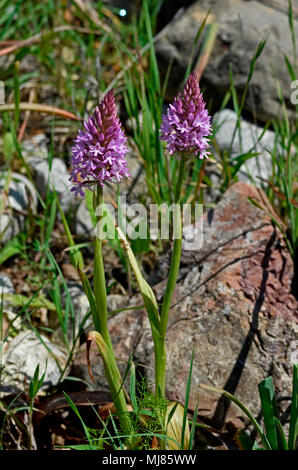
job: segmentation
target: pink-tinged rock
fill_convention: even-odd
[[[190,408],[194,409],[199,398],[199,415],[217,425],[233,423],[234,428],[245,422],[243,413],[217,395],[199,389],[199,383],[227,389],[247,405],[256,417],[259,412],[258,382],[272,374],[278,398],[291,396],[292,364],[298,361],[298,327],[297,323],[298,303],[290,291],[293,274],[293,263],[279,230],[275,229],[266,213],[252,205],[246,198],[252,197],[272,210],[264,194],[244,183],[236,183],[227,191],[214,211],[206,214],[204,225],[204,236],[203,249],[198,252],[183,252],[179,282],[176,289],[169,321],[167,337],[168,364],[167,383],[167,395],[170,400],[184,401],[192,349],[194,349],[194,359]],[[150,357],[150,374],[153,379],[153,352],[149,352],[142,340],[136,352],[140,351],[140,362]],[[155,290],[162,299],[165,285],[163,281]],[[282,404],[285,408],[290,404],[286,399]]]
[[[199,416],[219,428],[224,422],[227,428],[245,427],[247,422],[243,414],[235,405],[221,399],[218,395],[199,389],[199,384],[207,384],[226,389],[235,395],[257,416],[260,411],[260,402],[258,394],[258,382],[272,374],[278,400],[283,399],[280,403],[284,410],[288,407],[291,393],[292,365],[298,362],[298,326],[297,322],[298,302],[290,291],[293,274],[293,263],[279,230],[275,229],[266,213],[252,205],[246,198],[252,197],[266,205],[267,209],[272,210],[264,194],[244,183],[236,183],[225,193],[217,207],[205,216],[203,247],[201,251],[183,251],[180,273],[169,318],[167,337],[168,364],[166,393],[169,399],[184,402],[192,350],[194,350],[194,359],[189,407],[194,409],[199,399]],[[144,364],[150,386],[154,381],[154,367],[153,344],[148,320],[142,309],[122,313],[110,319],[110,330],[122,370],[125,371],[125,362],[132,353],[136,362]],[[98,368],[96,387],[100,389],[106,388],[99,355],[90,359],[93,366]],[[165,289],[165,280],[154,288],[160,302]],[[80,367],[86,375],[85,354],[80,359]],[[166,265],[169,254],[161,262],[161,266]],[[135,306],[142,303],[140,298],[134,301]]]

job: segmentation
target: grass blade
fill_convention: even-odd
[[[198,407],[199,405],[197,404],[195,409],[192,421],[192,425],[191,428],[189,441],[188,450],[192,450],[194,442],[195,432],[196,428],[196,424],[198,412]]]
[[[131,361],[130,372],[131,370],[130,377],[130,398],[135,412],[138,413],[138,405],[136,395],[136,377],[135,366],[133,362],[134,361]]]
[[[278,448],[277,436],[276,432],[275,421],[274,417],[278,419],[278,411],[272,379],[272,377],[269,377],[260,382],[258,386],[261,402],[265,428],[267,437],[273,450],[277,450]]]
[[[3,248],[0,252],[0,265],[10,258],[24,251],[25,250],[26,232],[22,232],[12,238]]]
[[[145,306],[149,316],[150,322],[155,328],[159,332],[160,323],[157,302],[153,291],[147,282],[144,278],[139,268],[138,264],[126,238],[120,228],[116,225],[116,229],[121,240],[123,244],[124,249],[126,252],[130,263],[133,270],[140,289],[142,294]]]
[[[85,424],[76,406],[69,396],[64,392],[63,393],[69,405],[79,419],[83,427],[85,435],[88,440],[90,446],[89,449],[89,450],[94,448],[93,447],[90,433],[89,432],[88,428]]]
[[[207,385],[199,384],[199,387],[208,390],[218,393],[227,397],[228,398],[238,406],[244,413],[248,418],[255,428],[261,439],[265,449],[268,450],[272,450],[271,447],[270,443],[262,429],[256,420],[250,412],[245,405],[244,405],[233,395],[226,391],[226,390],[211,386]]]
[[[288,450],[288,446],[285,435],[284,431],[280,422],[275,416],[274,419],[276,430],[276,432],[278,444],[278,449],[281,450]]]
[[[295,450],[296,441],[298,433],[298,363],[293,366],[293,374],[292,397],[291,410],[290,425],[288,443],[289,450]]]
[[[184,441],[186,433],[188,429],[188,406],[190,394],[191,384],[192,374],[192,370],[194,358],[194,350],[192,350],[192,353],[190,365],[188,378],[186,392],[184,407],[184,411],[182,428],[181,441],[181,449],[184,449]],[[189,432],[188,430],[188,434],[189,436]]]

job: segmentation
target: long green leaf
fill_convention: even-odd
[[[251,438],[246,431],[242,429],[241,431],[236,432],[236,440],[238,445],[241,450],[252,450],[254,444]]]
[[[296,441],[298,434],[298,364],[293,364],[293,374],[292,397],[291,410],[290,425],[288,443],[289,450],[294,450],[295,448]]]
[[[18,294],[3,294],[3,299],[13,305],[17,307],[24,307],[25,305],[29,306],[33,308],[40,308],[44,307],[51,311],[56,311],[56,306],[42,295],[40,295],[36,298],[30,298],[24,295]]]
[[[196,427],[196,423],[197,419],[198,411],[199,404],[197,404],[195,409],[192,421],[191,431],[190,432],[189,445],[188,450],[192,450],[194,441]]]
[[[255,428],[261,439],[264,446],[266,450],[272,450],[271,447],[270,443],[262,429],[255,418],[253,416],[246,406],[241,403],[236,397],[225,390],[216,387],[203,384],[199,384],[199,387],[208,390],[218,393],[225,396],[235,403],[246,415]]]
[[[87,277],[83,271],[81,270],[79,266],[77,266],[77,268],[82,284],[84,290],[89,302],[90,307],[94,325],[95,329],[99,332],[100,332],[100,325],[97,313],[97,309],[95,296],[92,290],[91,286]]]
[[[150,323],[154,326],[155,330],[159,331],[160,324],[157,301],[154,294],[151,288],[147,282],[144,278],[139,268],[138,264],[127,240],[124,234],[120,228],[116,225],[116,229],[121,240],[123,244],[124,249],[126,252],[130,263],[135,275],[138,284],[144,301],[145,307],[149,317]]]
[[[192,370],[194,358],[194,350],[193,348],[191,359],[187,383],[185,400],[184,407],[184,411],[182,427],[181,440],[181,449],[184,449],[184,443],[186,427],[188,424],[188,415],[187,417],[188,411],[188,406],[190,395],[191,384],[192,376]]]
[[[156,58],[153,40],[152,29],[152,25],[150,16],[148,8],[147,1],[145,0],[143,3],[144,15],[147,34],[149,40],[150,46],[150,57],[152,77],[154,85],[154,89],[159,93],[160,93],[160,85],[159,72]]]
[[[275,416],[278,420],[278,411],[272,379],[272,377],[269,377],[260,382],[258,386],[261,402],[265,428],[267,437],[273,450],[277,450],[278,448],[277,433],[276,435]]]
[[[288,450],[288,446],[285,435],[284,431],[280,422],[275,416],[274,419],[276,430],[276,432],[278,444],[278,449],[281,450]]]
[[[13,256],[22,252],[25,248],[26,234],[25,232],[22,232],[12,238],[3,248],[0,252],[0,265],[6,261]]]
[[[84,422],[76,406],[69,396],[64,392],[63,393],[67,401],[71,408],[75,413],[79,419],[82,425],[87,439],[90,444],[90,446],[92,442],[90,433],[89,432],[88,428]],[[90,447],[93,448],[93,446]]]

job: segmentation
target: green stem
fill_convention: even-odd
[[[99,331],[107,345],[111,347],[110,339],[108,331],[107,322],[108,313],[107,312],[107,299],[105,279],[105,275],[103,259],[102,254],[102,240],[100,235],[98,239],[97,235],[94,244],[94,270],[93,274],[94,286],[94,292],[96,301],[98,321],[99,327]],[[95,195],[94,200],[94,209],[95,213],[98,207],[102,205],[103,201],[103,189],[98,185]],[[101,215],[97,215],[97,228],[100,233],[100,226],[102,217],[102,213]]]
[[[186,156],[182,156],[180,162],[179,171],[176,189],[175,196],[175,200],[174,202],[178,204],[180,202],[181,192],[184,174],[185,172],[185,168]]]
[[[119,419],[122,430],[127,434],[130,429],[130,423],[127,406],[123,389],[121,382],[121,377],[116,360],[108,328],[107,298],[104,266],[102,252],[102,242],[101,237],[96,237],[94,245],[95,254],[94,265],[94,291],[96,302],[97,317],[98,317],[99,332],[104,340],[105,350],[105,354],[102,354],[104,365],[105,373],[109,386],[112,397]],[[98,184],[94,199],[94,211],[99,206],[103,204],[103,190]],[[100,229],[102,214],[96,218],[98,222],[97,228]]]
[[[174,239],[173,250],[167,285],[161,309],[160,324],[159,337],[155,344],[156,357],[155,364],[156,388],[157,399],[160,393],[164,398],[165,394],[166,357],[165,341],[168,319],[172,298],[178,275],[180,264],[182,245],[182,217],[180,203],[182,185],[185,169],[185,163],[186,157],[182,155],[180,162],[179,171],[175,194],[175,204],[180,206],[176,210],[176,218],[174,218],[176,225],[174,228],[176,233],[175,232],[177,238]]]
[[[114,357],[113,349],[110,349],[103,339],[97,331],[89,333],[89,340],[95,340],[103,360],[105,375],[107,379],[109,386],[110,391],[114,405],[116,409],[118,418],[119,418],[121,428],[124,434],[129,435],[131,430],[131,424],[129,416],[126,402],[120,373]]]
[[[158,403],[165,395],[165,377],[166,361],[165,338],[159,335],[158,334],[158,338],[154,338],[155,364],[155,392],[156,398]]]

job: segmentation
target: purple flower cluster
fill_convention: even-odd
[[[177,153],[179,156],[183,154],[188,155],[199,154],[200,158],[208,157],[209,141],[208,137],[211,133],[210,117],[205,107],[205,103],[199,87],[198,78],[194,72],[189,75],[182,94],[179,94],[175,99],[172,105],[170,104],[166,115],[163,116],[160,130],[161,134],[161,139],[167,143],[166,149],[170,154]]]
[[[103,186],[105,181],[118,182],[124,177],[129,177],[129,170],[127,166],[126,155],[128,149],[125,144],[127,139],[117,113],[113,92],[111,90],[95,109],[94,114],[84,123],[85,131],[79,130],[73,149],[71,180],[74,184],[71,190],[77,195],[84,196],[83,188],[91,189],[97,184]],[[163,116],[160,131],[160,138],[167,143],[166,148],[169,154],[187,155],[199,154],[200,158],[208,157],[209,141],[208,137],[212,130],[210,122],[211,119],[205,107],[205,103],[199,87],[198,78],[194,72],[189,75],[182,94],[178,95],[168,109],[167,114]]]
[[[103,186],[106,181],[119,181],[124,177],[129,177],[129,172],[125,156],[128,150],[125,144],[126,140],[122,126],[117,113],[113,92],[114,91],[110,91],[96,108],[92,116],[84,123],[85,131],[79,130],[73,149],[72,166],[72,170],[70,180],[76,185],[71,189],[76,195],[84,196],[83,188],[91,189],[96,184]]]

